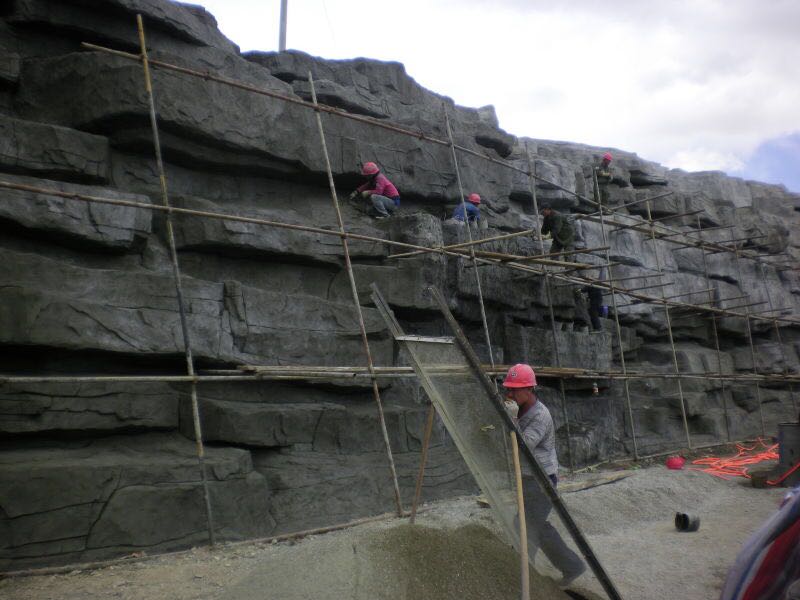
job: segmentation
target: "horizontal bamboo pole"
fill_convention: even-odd
[[[732,225],[718,226],[707,228],[698,229],[694,228],[684,231],[680,231],[671,234],[663,235],[661,239],[666,239],[675,236],[701,234],[709,231],[722,230],[733,228],[737,227],[737,224],[730,224]],[[730,240],[726,240],[726,244],[727,242]]]
[[[641,221],[636,223],[617,226],[615,229],[612,229],[611,233],[614,233],[629,229],[641,225],[651,225],[658,221],[695,215],[705,211],[703,209],[696,210],[678,214],[665,216],[651,219],[644,219]],[[662,236],[663,239],[666,236]]]
[[[445,250],[452,250],[472,246],[479,245],[491,242],[508,239],[530,234],[536,232],[533,229],[529,229],[518,232],[480,239],[462,243],[444,246],[433,247],[434,249]],[[388,255],[388,259],[406,258],[420,255],[426,253],[423,251],[415,251],[411,252]]]
[[[622,213],[616,213],[621,209],[640,204],[645,202],[658,200],[659,199],[673,195],[674,191],[670,191],[651,197],[641,199],[613,207],[604,207],[604,214],[608,214],[608,208],[612,209],[613,214],[624,214]],[[584,215],[580,214],[576,215],[576,219],[584,218],[584,216],[599,216],[599,211],[597,211]]]
[[[352,367],[300,366],[294,367],[247,365],[241,365],[237,371],[231,371],[229,375],[109,375],[39,375],[35,376],[0,374],[0,384],[12,385],[84,383],[113,383],[128,384],[151,383],[194,383],[201,384],[227,382],[262,382],[266,380],[288,381],[350,379],[371,379],[371,373],[364,367]],[[755,374],[748,372],[742,374],[709,372],[705,373],[686,373],[630,371],[603,371],[579,368],[532,365],[538,376],[544,378],[583,379],[708,379],[713,380],[782,382],[789,381],[800,381],[800,375],[766,374]],[[416,375],[411,367],[375,367],[375,378],[412,378]],[[457,376],[470,371],[464,365],[441,365],[436,368],[436,373],[443,375],[453,374]],[[491,376],[503,376],[512,365],[483,365],[484,370]]]
[[[663,299],[671,299],[688,296],[700,293],[706,293],[711,292],[715,290],[715,288],[711,287],[705,289],[678,294],[667,296]],[[704,304],[707,302],[702,302],[699,304]]]

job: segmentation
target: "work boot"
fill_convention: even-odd
[[[565,589],[568,587],[583,574],[586,570],[585,564],[581,563],[579,570],[569,573],[563,573],[562,578],[558,581],[558,585],[561,589]]]

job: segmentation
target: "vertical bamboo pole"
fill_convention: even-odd
[[[682,420],[689,450],[693,448],[691,437],[689,429],[681,378],[679,376],[676,380],[678,390]],[[680,376],[680,372],[677,357],[673,334],[669,305],[665,303],[664,308],[666,323],[672,354],[674,368],[676,375]],[[658,273],[662,275],[662,269],[658,244],[655,234],[655,227],[652,218],[651,209],[651,205],[648,200],[645,204],[655,256]],[[665,287],[660,287],[662,300],[665,296]]]
[[[418,506],[420,501],[426,463],[430,440],[436,411],[432,402],[428,408],[423,438],[420,463],[410,517],[410,523],[414,525]]]
[[[750,314],[750,308],[749,303],[744,305],[745,317],[744,316],[746,335],[748,340],[751,356],[753,371],[754,375],[758,374],[756,358],[749,314]],[[740,288],[744,285],[743,280],[739,250],[736,244],[733,229],[730,229],[730,235],[731,243],[734,248],[734,254]],[[754,386],[761,424],[762,436],[766,436],[766,428],[759,382],[755,380]]]
[[[773,322],[776,338],[780,348],[783,364],[783,373],[784,377],[788,377],[788,366],[787,359],[777,318]],[[766,266],[762,263],[760,263],[764,288],[766,293],[770,312],[774,315],[774,308],[768,284],[766,272]],[[792,401],[794,418],[797,418],[798,410],[795,394],[794,384],[790,383],[789,386],[790,396]]]
[[[464,218],[465,227],[467,231],[469,245],[470,256],[475,274],[480,310],[486,344],[488,350],[489,360],[493,370],[495,366],[495,363],[488,325],[483,296],[480,275],[474,248],[471,230],[467,217],[466,204],[457,155],[449,117],[446,105],[443,104],[446,128],[454,165]],[[495,387],[498,387],[494,378]]]
[[[547,266],[543,264],[544,281],[546,296],[546,301],[548,306],[556,367],[561,368],[560,349],[557,332],[552,298],[551,277]],[[541,254],[545,254],[539,219],[538,201],[536,191],[533,167],[528,146],[526,140],[526,152],[529,170],[528,179],[535,213],[536,235]],[[564,380],[560,377],[559,384],[561,399],[562,416],[564,420],[567,439],[568,459],[571,473],[575,468],[571,440],[571,430],[567,407],[566,394]]]
[[[162,201],[165,208],[170,208],[168,189],[162,156],[152,83],[151,78],[143,22],[141,14],[136,15],[145,85],[149,107],[149,113]],[[195,373],[185,306],[171,213],[166,211],[166,229],[175,286],[188,375],[194,377]],[[209,542],[213,547],[215,540],[214,523],[205,463],[204,448],[200,417],[196,381],[190,383],[190,394],[196,449],[204,499]]]
[[[608,270],[608,275],[618,346],[620,364],[623,374],[627,374],[626,362],[624,354],[623,342],[621,334],[621,328],[616,298],[614,280],[609,267]],[[601,228],[602,246],[608,247],[605,251],[606,263],[611,264],[610,253],[606,230],[602,200],[596,174],[596,167],[592,168],[593,193],[598,210]],[[631,435],[633,446],[634,459],[638,461],[639,457],[635,426],[629,388],[629,381],[627,377],[623,378],[626,404],[631,431]]]
[[[527,538],[527,527],[525,514],[523,489],[517,437],[515,432],[511,430],[510,434],[517,492],[517,497],[520,543],[520,549],[521,589],[520,600],[530,600],[530,588],[529,565]]]
[[[725,381],[722,375],[722,369],[721,352],[718,334],[717,321],[716,315],[712,312],[711,317],[712,330],[715,346],[718,363],[718,373],[721,375],[718,381],[721,389],[721,396],[723,404],[723,408],[725,424],[726,439],[729,443],[731,439],[728,408],[725,393]],[[709,290],[708,294],[709,300],[709,306],[713,306],[714,300],[714,293],[712,289],[706,255],[705,246],[701,248],[706,285]],[[701,221],[699,213],[696,218],[698,230],[701,230]],[[701,243],[704,241],[702,233],[699,233],[699,239]]]
[[[378,413],[379,422],[388,460],[391,475],[393,483],[397,514],[402,517],[403,513],[399,485],[393,456],[386,426],[383,407],[368,339],[359,296],[352,266],[346,232],[335,187],[320,113],[318,109],[318,105],[314,82],[311,72],[309,71],[308,76],[315,112],[331,197],[335,211],[340,232],[346,271],[348,276],[355,309],[357,314],[362,342],[372,383],[373,393]]]

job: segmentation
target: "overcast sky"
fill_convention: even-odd
[[[800,0],[621,0],[602,2],[586,0],[373,0],[289,0],[288,47],[328,58],[366,57],[400,61],[419,83],[466,106],[495,105],[501,126],[512,134],[620,148],[672,167],[694,170],[720,169],[734,175],[780,183],[800,193]],[[280,0],[196,0],[217,17],[221,31],[244,50],[277,50]]]

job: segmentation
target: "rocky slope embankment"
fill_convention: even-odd
[[[399,64],[367,60],[325,61],[296,52],[240,54],[203,9],[159,0],[16,0],[2,3],[0,27],[0,179],[45,189],[155,203],[160,199],[140,64],[80,46],[85,41],[138,52],[135,13],[143,13],[152,57],[308,99],[307,71],[315,73],[321,102],[445,138],[444,109],[449,112],[457,143],[527,169],[529,147],[537,174],[580,194],[590,194],[590,169],[604,149],[560,142],[519,139],[500,129],[492,108],[468,109],[419,86]],[[164,383],[5,384],[0,387],[0,566],[7,569],[187,546],[206,538],[186,386]],[[182,373],[183,346],[162,214],[141,209],[88,204],[38,192],[0,190],[0,353],[6,374]],[[198,388],[219,537],[237,539],[307,528],[392,509],[392,490],[370,390],[365,384],[267,382],[202,385]],[[337,238],[178,215],[175,226],[194,353],[199,369],[233,368],[238,365],[364,365],[364,361],[340,244]],[[154,86],[171,199],[174,205],[330,228],[335,225],[313,113],[307,109],[177,73],[154,70]],[[403,193],[401,212],[388,221],[374,221],[349,205],[344,208],[348,230],[428,246],[457,241],[463,231],[443,223],[459,196],[449,148],[324,114],[323,120],[337,186],[350,192],[360,162],[375,160]],[[735,238],[751,237],[762,251],[798,253],[797,197],[778,187],[707,173],[681,173],[615,149],[618,184],[610,187],[613,206],[670,190],[674,195],[655,204],[658,218],[703,208],[703,226],[734,224]],[[381,319],[368,304],[368,285],[377,282],[408,332],[444,333],[445,326],[424,288],[441,286],[477,349],[486,359],[474,274],[465,260],[428,254],[398,262],[383,245],[355,241],[350,245],[375,364],[403,364]],[[555,364],[542,282],[496,266],[480,268],[496,361]],[[591,395],[591,382],[567,383],[574,460],[581,465],[630,451],[631,441],[619,385]],[[707,288],[700,251],[649,242],[643,233],[627,230],[610,236],[614,273],[635,288],[656,272],[656,251],[673,295]],[[724,401],[730,408],[728,427],[736,440],[762,431],[754,387],[697,380],[684,382],[690,428],[697,443],[725,439]],[[475,157],[461,156],[463,185],[482,196],[488,236],[533,227],[530,186],[523,175]],[[406,500],[413,488],[425,411],[425,396],[414,380],[396,380],[383,386],[389,434]],[[718,299],[750,293],[752,301],[796,308],[798,287],[794,272],[760,272],[752,261],[743,261],[740,274],[730,254],[709,255],[710,282]],[[684,444],[675,383],[654,380],[631,383],[634,418],[642,452]],[[621,308],[624,347],[631,368],[669,370],[673,367],[662,310],[648,305]],[[571,330],[576,308],[570,288],[556,288],[553,298],[564,366],[607,368],[616,364],[613,329],[597,335]],[[426,499],[474,491],[474,481],[441,428],[436,428],[424,495]],[[695,316],[674,323],[680,369],[699,373],[718,368],[708,320]],[[759,371],[797,370],[798,329],[782,325],[783,353],[770,323],[753,323]],[[742,319],[720,320],[723,370],[741,373],[753,369]],[[792,412],[789,389],[760,389],[768,433]],[[540,181],[536,194],[565,211],[590,211],[572,195]],[[518,236],[491,248],[515,254],[534,254],[534,240]],[[602,246],[599,225],[586,221],[584,233],[588,246]],[[543,401],[560,406],[553,382],[544,381]],[[561,410],[554,410],[564,457],[567,440]],[[695,216],[664,221],[675,227],[695,227]]]

